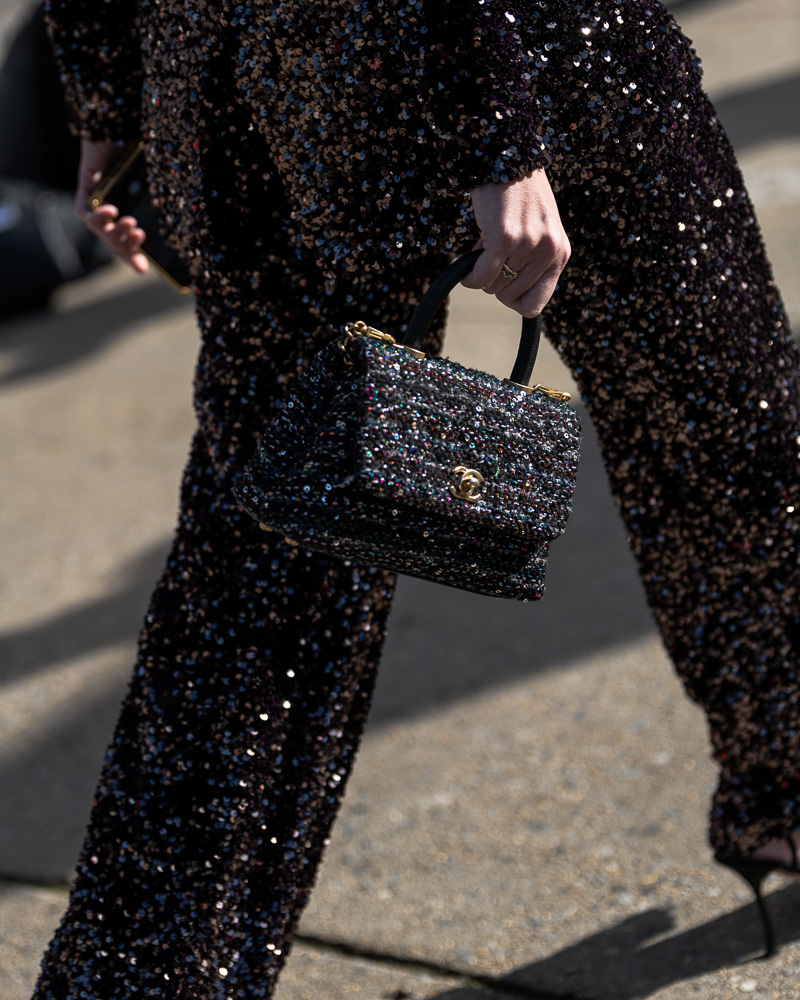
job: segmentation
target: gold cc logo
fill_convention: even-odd
[[[450,491],[453,497],[470,502],[476,502],[482,495],[480,488],[485,479],[479,471],[462,466],[451,469],[456,478],[456,485],[450,487]]]

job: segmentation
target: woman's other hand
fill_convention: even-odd
[[[525,317],[538,316],[552,295],[560,275],[570,256],[570,243],[562,225],[555,198],[544,170],[537,170],[526,176],[508,183],[490,183],[471,190],[474,215],[481,235],[475,247],[484,251],[470,274],[463,282],[466,287],[482,289]]]
[[[94,210],[89,209],[87,202],[90,195],[113,166],[119,155],[119,149],[110,142],[82,139],[75,207],[76,212],[90,230],[137,272],[141,274],[147,272],[149,265],[147,257],[139,250],[146,236],[132,216],[119,217],[119,210],[111,203],[105,203]]]

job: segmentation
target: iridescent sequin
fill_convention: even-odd
[[[664,639],[690,694],[705,709],[722,774],[711,817],[714,848],[744,851],[799,826],[797,652],[800,645],[798,358],[729,144],[702,90],[698,60],[671,18],[655,1],[520,0],[207,3],[50,1],[49,14],[75,120],[84,136],[147,137],[154,186],[174,242],[194,262],[203,342],[196,380],[198,430],[184,480],[177,540],[145,621],[133,683],[105,766],[70,906],[43,964],[36,1000],[105,1000],[142,995],[212,1000],[269,996],[310,889],[365,719],[393,583],[385,574],[323,559],[271,539],[232,503],[230,489],[284,385],[342,322],[357,319],[398,331],[443,255],[475,240],[466,189],[547,165],[574,253],[548,314],[547,332],[576,375],[601,438],[610,478]]]
[[[541,392],[525,393],[484,372],[468,370],[450,359],[419,357],[368,336],[354,336],[347,345],[339,337],[318,353],[275,411],[255,456],[235,486],[235,495],[257,522],[314,550],[487,595],[527,601],[543,597],[549,544],[563,532],[572,507],[581,436],[580,420],[571,408]],[[460,473],[476,477],[466,492]]]

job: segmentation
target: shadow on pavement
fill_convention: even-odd
[[[553,545],[544,600],[527,604],[478,596],[410,578],[400,579],[371,724],[410,716],[448,704],[455,699],[567,664],[656,633],[627,543],[625,533],[608,490],[599,450],[591,428],[587,426],[574,513],[564,536]],[[121,568],[118,586],[102,596],[0,636],[0,686],[38,674],[64,661],[77,659],[138,635],[150,593],[162,567],[169,542],[166,538]]]
[[[728,94],[716,101],[715,106],[719,117],[737,151],[756,145],[781,140],[797,139],[800,135],[800,73],[787,78],[771,81],[761,86]]]
[[[599,451],[588,426],[574,514],[564,537],[554,547],[545,600],[528,605],[476,596],[408,578],[401,580],[370,727],[435,710],[463,697],[509,683],[655,632],[621,524],[607,487]],[[104,749],[111,737],[129,668],[114,668],[107,685],[50,716],[46,727],[39,716],[22,746],[9,746],[0,759],[0,799],[4,804],[0,833],[0,872],[47,882],[66,879],[76,858]],[[154,580],[158,574],[168,546],[165,540],[123,568],[117,588],[102,597],[5,636],[0,647],[0,688],[68,660],[76,661],[129,639],[129,646],[108,650],[109,657],[129,656],[133,666],[134,643]]]
[[[23,747],[12,747],[0,766],[0,800],[3,804],[3,817],[0,823],[0,877],[46,886],[63,885],[71,879],[89,819],[93,796],[106,749],[110,741],[126,687],[125,682],[113,676],[101,689],[82,692],[79,710],[75,705],[49,715],[46,730],[37,719],[36,737],[26,740]]]
[[[0,389],[78,364],[116,339],[127,334],[131,327],[151,317],[162,317],[176,309],[189,310],[192,306],[160,282],[154,280],[87,304],[60,315],[54,315],[46,311],[25,314],[4,323],[0,339],[0,356],[11,354],[16,361],[0,376]]]
[[[140,628],[151,592],[163,566],[169,542],[165,539],[162,543],[151,546],[122,570],[120,583],[117,588],[106,593],[100,598],[69,609],[46,620],[34,622],[24,628],[0,634],[0,686],[22,678],[29,678],[62,662],[79,658],[109,646],[134,639]]]
[[[675,11],[680,10],[684,12],[690,13],[698,8],[703,7],[703,8],[731,2],[728,0],[662,0],[664,7],[671,11]]]
[[[737,965],[757,957],[763,945],[755,904],[750,904],[697,927],[671,934],[673,920],[669,911],[657,909],[641,912],[550,957],[521,968],[491,984],[492,992],[539,1000],[642,1000],[673,984],[694,979],[724,969],[733,971]],[[781,945],[800,940],[800,889],[790,887],[772,894],[768,901]],[[432,1000],[476,1000],[487,995],[486,989],[456,988],[436,995]],[[761,967],[767,975],[774,966],[770,963]],[[750,966],[747,975],[758,975]]]
[[[528,604],[482,597],[409,578],[400,578],[370,725],[433,710],[460,698],[580,660],[656,634],[622,523],[610,494],[596,437],[584,410],[581,415],[585,430],[574,510],[564,536],[553,544],[548,567],[547,593],[541,601]]]

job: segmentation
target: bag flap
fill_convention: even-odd
[[[562,532],[571,510],[580,446],[580,422],[574,410],[542,393],[524,393],[483,372],[467,369],[447,359],[421,359],[363,336],[357,351],[365,367],[358,386],[359,405],[357,474],[362,487],[401,510],[405,505],[463,526],[474,524],[524,537],[530,535],[553,538]]]

